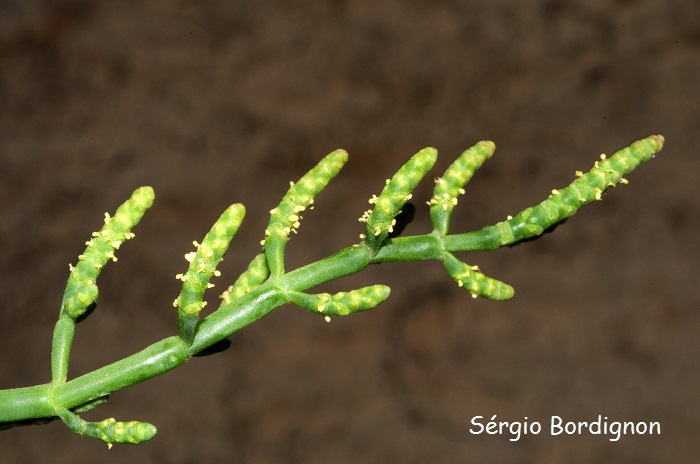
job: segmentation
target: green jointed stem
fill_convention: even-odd
[[[375,307],[387,299],[390,294],[390,288],[383,285],[375,285],[347,292],[340,292],[332,295],[327,293],[317,294],[310,294],[294,291],[287,292],[293,302],[299,306],[312,312],[322,314],[329,320],[331,315],[344,316],[357,312],[364,311]]]
[[[204,238],[201,244],[194,242],[197,251],[185,254],[185,259],[191,263],[186,274],[179,274],[175,277],[183,281],[181,293],[174,304],[178,307],[178,319],[179,335],[187,344],[191,344],[194,337],[195,327],[201,311],[206,304],[203,300],[205,290],[214,286],[210,281],[212,277],[220,275],[216,268],[223,258],[245,215],[245,208],[240,204],[236,204],[229,207],[218,219]]]
[[[77,416],[77,412],[91,409],[106,401],[109,394],[166,372],[183,364],[192,356],[290,301],[314,312],[325,315],[344,315],[374,307],[389,297],[389,287],[376,285],[334,295],[304,293],[309,289],[330,281],[359,272],[370,264],[394,261],[440,260],[454,280],[474,296],[503,300],[514,296],[512,287],[482,274],[477,269],[458,260],[452,252],[475,250],[491,250],[540,234],[549,227],[573,214],[583,205],[600,198],[608,187],[624,181],[622,177],[663,148],[663,136],[653,136],[636,142],[608,159],[603,157],[588,174],[577,173],[578,179],[564,189],[555,192],[543,202],[503,222],[466,234],[446,235],[450,214],[459,194],[475,170],[493,151],[493,143],[482,142],[466,152],[445,172],[444,182],[437,185],[430,213],[436,230],[425,235],[387,239],[394,220],[417,184],[435,162],[435,149],[423,149],[391,179],[379,197],[374,197],[375,209],[364,216],[371,234],[359,244],[346,248],[331,256],[289,272],[284,272],[284,248],[289,233],[298,227],[300,213],[311,205],[314,198],[338,172],[347,158],[344,151],[333,152],[289,190],[279,207],[273,210],[263,252],[254,258],[248,268],[224,294],[219,308],[204,319],[180,330],[180,334],[155,343],[140,352],[74,379],[67,380],[68,364],[76,319],[82,316],[97,297],[96,279],[101,269],[114,255],[116,248],[131,235],[130,231],[153,201],[151,188],[140,188],[111,218],[107,216],[103,230],[95,234],[78,264],[71,272],[54,335],[52,350],[52,382],[44,385],[0,391],[0,429],[28,420],[41,421],[58,415],[75,432],[111,443],[133,443],[151,439],[156,429],[148,423],[115,421],[87,422]],[[243,216],[243,207],[236,206],[225,212],[196,252],[189,255],[191,264],[179,303],[182,315],[197,317],[204,291]]]
[[[112,218],[105,212],[104,225],[101,230],[92,234],[92,238],[86,243],[87,247],[79,257],[79,262],[74,268],[71,264],[71,271],[64,294],[59,317],[52,342],[52,381],[55,386],[66,381],[74,330],[75,320],[84,314],[88,307],[94,303],[99,295],[96,281],[101,271],[110,260],[116,261],[115,252],[124,241],[135,237],[131,230],[140,220],[153,203],[155,196],[152,187],[141,187],[133,192],[130,198],[119,207]]]
[[[266,281],[269,276],[269,270],[266,257],[264,253],[260,253],[251,261],[247,269],[239,277],[221,296],[226,304],[231,303],[232,298],[239,298],[253,290]]]
[[[82,419],[78,416],[65,408],[57,407],[56,412],[63,422],[74,432],[82,436],[99,439],[110,445],[114,443],[125,444],[138,444],[149,440],[155,436],[156,432],[156,427],[149,423],[136,421],[122,422],[118,422],[112,418],[104,420],[100,422],[88,422]]]
[[[51,364],[52,370],[52,385],[58,385],[65,383],[67,377],[71,348],[74,336],[75,328],[75,321],[65,315],[61,315],[55,326],[53,335],[52,344]]]
[[[153,203],[155,196],[152,187],[142,187],[133,192],[131,198],[121,205],[112,217],[105,213],[104,225],[100,231],[93,233],[93,237],[86,243],[87,247],[79,257],[79,261],[76,266],[72,267],[64,295],[61,310],[73,319],[80,317],[97,296],[96,280],[104,266],[111,260],[116,261],[115,252],[125,241],[134,237],[131,230],[140,220]]]
[[[366,241],[375,254],[379,250],[381,244],[393,230],[393,227],[396,223],[395,218],[401,211],[404,206],[412,197],[412,192],[435,163],[437,158],[437,150],[429,147],[420,151],[398,170],[396,174],[388,181],[378,197],[374,196],[369,200],[370,204],[374,204],[373,210],[366,212],[359,220],[367,223]]]
[[[480,272],[476,266],[471,266],[458,260],[450,252],[444,252],[444,265],[450,275],[457,283],[471,294],[473,298],[480,296],[491,300],[498,301],[508,300],[514,296],[514,289],[509,285],[495,279],[489,277]]]
[[[449,166],[444,175],[436,180],[436,184],[432,199],[427,203],[430,207],[430,214],[433,225],[440,235],[446,236],[452,212],[458,201],[457,197],[465,192],[464,188],[475,172],[485,161],[493,155],[496,145],[490,141],[481,141],[469,149],[463,152],[461,156]]]
[[[601,160],[595,162],[594,167],[586,174],[577,171],[578,178],[567,187],[561,190],[553,190],[551,195],[538,205],[526,209],[505,221],[484,228],[479,231],[462,234],[446,239],[446,247],[464,250],[469,249],[493,249],[539,235],[553,225],[571,216],[584,205],[596,200],[601,200],[605,190],[619,183],[627,183],[624,177],[645,161],[651,158],[663,148],[664,136],[654,135],[647,138],[636,141],[628,147],[617,152],[610,159],[601,154]]]
[[[280,277],[284,272],[284,253],[285,247],[291,233],[295,233],[299,227],[302,213],[308,208],[312,207],[315,198],[339,172],[348,159],[347,153],[343,150],[336,150],[325,157],[296,183],[290,182],[290,188],[278,206],[270,211],[271,217],[265,233],[266,237],[263,242],[269,268],[273,277]]]

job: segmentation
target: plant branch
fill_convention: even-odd
[[[602,197],[606,189],[625,182],[624,176],[662,149],[664,141],[663,136],[651,136],[636,142],[608,158],[603,155],[586,174],[577,171],[577,178],[567,187],[555,190],[542,202],[496,224],[472,232],[448,234],[452,212],[472,175],[493,153],[495,146],[491,141],[480,142],[462,154],[436,182],[433,196],[428,202],[434,230],[426,235],[388,238],[396,234],[397,218],[412,196],[412,191],[435,163],[437,152],[431,148],[423,149],[413,157],[389,180],[380,194],[369,199],[373,209],[364,213],[359,220],[367,224],[361,242],[318,261],[288,272],[284,269],[284,253],[291,234],[299,228],[302,212],[313,208],[314,199],[339,172],[347,160],[347,155],[342,149],[331,153],[289,189],[279,206],[272,210],[261,253],[257,254],[243,274],[221,295],[222,301],[217,310],[200,320],[205,290],[213,286],[209,281],[220,274],[216,267],[223,257],[244,216],[243,205],[233,205],[224,212],[201,243],[195,242],[196,251],[184,256],[190,264],[186,273],[176,276],[184,282],[182,292],[174,303],[178,310],[178,334],[155,343],[128,357],[71,380],[67,380],[71,346],[77,320],[87,316],[98,295],[96,279],[107,262],[116,261],[115,252],[124,241],[133,237],[132,229],[151,205],[155,196],[149,187],[141,187],[111,217],[106,213],[104,227],[94,234],[69,277],[52,343],[52,382],[47,384],[0,391],[0,429],[32,421],[41,422],[58,416],[72,430],[79,434],[111,443],[140,443],[153,437],[157,431],[152,424],[137,421],[121,422],[110,419],[99,422],[86,422],[77,415],[104,403],[109,394],[164,373],[183,364],[190,358],[283,305],[290,302],[325,317],[346,315],[375,307],[389,296],[389,287],[376,285],[334,294],[313,294],[306,291],[324,283],[357,273],[373,263],[433,260],[442,262],[449,275],[473,297],[479,296],[494,300],[507,300],[514,296],[513,288],[480,272],[477,267],[461,262],[452,253],[479,250],[492,250],[534,237],[574,214],[583,206]]]

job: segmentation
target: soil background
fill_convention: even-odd
[[[322,318],[288,305],[232,336],[228,352],[192,360],[178,370],[112,395],[109,403],[86,415],[88,419],[148,420],[160,429],[155,439],[140,446],[114,446],[75,436],[59,422],[0,431],[0,460],[4,463],[78,462],[259,463],[689,463],[700,457],[700,311],[700,287],[697,283],[700,145],[700,3],[690,0],[356,1],[65,1],[1,0],[0,15],[0,389],[49,382],[51,336],[68,270],[107,210],[111,212],[140,185],[153,185],[157,200],[115,262],[101,274],[98,310],[78,326],[69,377],[74,377],[131,354],[176,332],[176,318],[171,303],[180,290],[174,275],[187,268],[183,257],[230,203],[245,203],[249,213],[222,266],[215,290],[222,291],[258,251],[268,213],[289,186],[325,154],[342,146],[351,160],[321,196],[288,246],[288,269],[319,259],[356,242],[367,200],[402,163],[425,145],[439,149],[436,176],[462,151],[483,138],[495,141],[499,149],[472,180],[454,215],[451,232],[479,229],[544,199],[552,188],[561,188],[599,157],[655,132],[666,136],[664,152],[629,176],[630,185],[618,187],[543,238],[511,248],[468,255],[463,259],[515,287],[517,296],[507,304],[474,299],[456,286],[437,262],[379,265],[325,288],[338,291],[381,282],[392,287],[392,298],[375,310],[326,323]],[[660,421],[661,436],[549,436],[549,417],[591,422],[601,415],[612,420]],[[473,416],[543,423],[543,432],[511,443],[509,435],[473,435],[469,431]],[[417,217],[404,233],[419,234],[431,231],[425,204],[432,190],[428,180],[415,193]]]

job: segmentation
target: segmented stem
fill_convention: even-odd
[[[155,196],[152,187],[141,187],[133,192],[132,197],[118,208],[113,217],[105,213],[104,225],[101,230],[92,234],[92,238],[87,242],[85,251],[80,255],[77,265],[71,267],[71,271],[64,294],[61,308],[61,312],[74,319],[82,315],[89,305],[93,303],[97,297],[96,281],[101,271],[110,260],[116,261],[115,252],[125,241],[134,237],[131,230],[140,220],[153,203]]]
[[[475,172],[485,161],[493,155],[496,145],[490,141],[482,141],[465,151],[449,166],[444,175],[436,180],[433,196],[429,202],[431,221],[436,231],[441,235],[447,234],[452,211],[458,202],[458,196],[465,193],[464,188]]]
[[[266,281],[270,274],[265,254],[260,253],[250,262],[248,268],[238,278],[221,296],[223,301],[221,305],[227,305],[232,303],[235,299],[243,296],[253,290]]]
[[[314,294],[310,294],[294,291],[288,291],[287,293],[293,302],[299,306],[312,312],[324,315],[327,321],[330,321],[330,315],[344,316],[373,308],[380,304],[388,298],[390,294],[390,288],[384,285],[374,285],[346,292],[340,292],[332,295],[328,293]]]
[[[489,277],[480,272],[476,266],[471,266],[460,261],[449,252],[444,252],[444,265],[450,275],[457,284],[469,292],[473,298],[479,296],[496,301],[501,301],[511,299],[514,295],[514,289],[509,285],[495,279]]]
[[[53,333],[51,363],[53,384],[57,385],[66,382],[71,348],[74,335],[76,319],[84,315],[88,308],[96,301],[99,292],[96,282],[101,271],[110,260],[117,261],[115,252],[125,241],[135,236],[131,231],[140,221],[143,216],[153,203],[155,196],[152,187],[141,187],[133,192],[130,198],[117,209],[113,217],[105,213],[104,224],[100,231],[93,233],[84,252],[80,256],[76,266],[70,266],[71,270],[63,296],[59,318]]]
[[[435,163],[437,158],[437,151],[433,148],[429,147],[421,150],[402,166],[392,178],[387,180],[387,183],[378,197],[374,196],[369,200],[370,204],[374,204],[374,208],[366,213],[360,218],[360,222],[367,222],[365,240],[375,254],[383,242],[393,230],[395,223],[395,217],[400,213],[402,208],[412,197],[412,192]]]
[[[596,200],[601,200],[605,191],[619,183],[628,183],[624,177],[635,169],[642,163],[650,159],[663,148],[664,138],[660,135],[654,135],[634,142],[628,147],[618,151],[610,159],[602,154],[600,160],[595,162],[594,166],[588,173],[576,172],[577,179],[564,189],[552,191],[551,195],[539,204],[525,209],[516,215],[494,225],[488,226],[476,231],[446,236],[444,240],[445,249],[451,251],[493,250],[505,245],[510,245],[539,235],[552,226],[575,214],[581,207]]]
[[[302,214],[306,209],[312,208],[315,198],[339,172],[348,159],[347,153],[343,150],[336,150],[322,159],[313,169],[308,172],[296,183],[291,182],[289,189],[278,206],[270,211],[271,217],[265,232],[263,243],[269,269],[273,277],[280,277],[284,272],[284,250],[291,233],[296,233],[299,227]]]
[[[177,278],[183,281],[182,290],[174,305],[178,307],[178,324],[180,337],[189,345],[193,340],[195,327],[201,311],[206,304],[203,300],[205,290],[214,286],[210,281],[212,277],[221,274],[216,268],[223,259],[231,241],[240,227],[245,215],[245,208],[240,204],[236,204],[229,207],[218,219],[204,238],[201,244],[195,243],[196,251],[184,255],[190,264],[186,274],[177,274]]]
[[[55,412],[68,427],[74,432],[82,436],[98,439],[106,443],[110,446],[115,443],[122,444],[138,444],[153,438],[157,431],[156,427],[150,423],[137,421],[119,422],[112,418],[104,420],[100,422],[87,422],[67,409],[60,407],[56,407]]]

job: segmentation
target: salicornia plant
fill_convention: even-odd
[[[359,218],[367,227],[360,236],[361,241],[326,258],[291,271],[285,270],[285,249],[291,234],[296,233],[303,215],[313,207],[315,198],[339,172],[347,160],[347,153],[341,149],[333,152],[289,188],[279,205],[271,210],[260,253],[255,256],[246,270],[222,293],[220,307],[205,318],[199,317],[204,305],[203,296],[212,278],[221,275],[217,268],[245,215],[245,208],[238,203],[225,210],[200,243],[194,242],[195,250],[185,255],[190,267],[176,277],[183,282],[181,293],[173,302],[178,314],[178,334],[160,341],[126,358],[71,380],[67,376],[75,324],[91,313],[98,295],[97,279],[105,265],[116,260],[115,252],[134,235],[131,231],[154,201],[154,191],[149,187],[140,188],[111,216],[106,213],[103,227],[86,242],[87,247],[71,270],[53,336],[51,359],[51,383],[0,391],[0,428],[29,423],[42,423],[59,417],[73,432],[109,443],[138,443],[151,439],[156,433],[155,426],[144,422],[120,422],[110,419],[99,422],[87,422],[78,415],[105,403],[110,393],[162,374],[183,364],[194,355],[221,342],[236,331],[289,302],[329,319],[373,308],[388,298],[390,290],[386,285],[376,285],[334,294],[308,292],[313,287],[360,271],[369,265],[392,261],[438,260],[442,262],[450,276],[473,297],[481,296],[493,300],[507,300],[514,296],[513,288],[480,272],[478,268],[465,263],[455,256],[456,251],[491,250],[539,235],[555,224],[569,217],[585,204],[598,200],[609,187],[627,182],[623,177],[662,149],[664,137],[655,135],[635,142],[608,158],[603,155],[588,173],[576,172],[577,178],[567,187],[555,190],[544,201],[496,224],[472,232],[448,234],[451,214],[472,175],[494,153],[495,145],[489,141],[480,142],[466,151],[436,180],[433,196],[427,201],[434,230],[426,235],[397,237],[399,215],[412,197],[412,191],[434,165],[438,154],[434,148],[423,149],[414,156],[387,182],[380,194],[368,200],[373,207]]]

